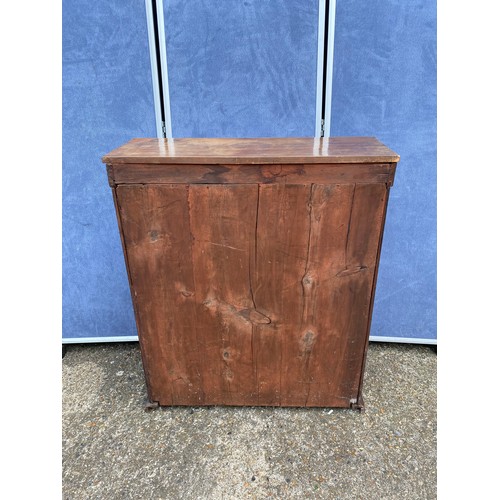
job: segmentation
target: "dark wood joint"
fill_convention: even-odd
[[[114,178],[114,175],[113,168],[112,164],[107,164],[106,167],[108,178],[108,182],[110,187],[115,187],[116,185]]]
[[[394,183],[394,181],[396,170],[397,163],[392,163],[390,164],[392,168],[392,169],[388,177],[388,180],[386,184],[388,188],[392,187]]]

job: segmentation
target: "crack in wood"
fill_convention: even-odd
[[[235,247],[226,244],[222,244],[209,241],[205,241],[205,242],[215,246],[232,249],[237,251],[244,252],[245,250]]]
[[[255,344],[254,340],[255,334],[255,326],[252,321],[251,345],[252,363],[254,370],[254,385],[256,389],[257,397],[257,404],[260,404],[260,387],[258,381],[258,358],[255,354],[254,348]],[[260,194],[260,185],[257,183],[256,210],[254,232],[254,256],[253,268],[255,272],[257,269],[257,254],[258,226],[259,216]],[[253,287],[252,280],[251,252],[249,251],[248,258],[249,288],[254,311],[259,314],[260,314],[257,309]],[[269,321],[270,324],[270,319],[266,317]]]
[[[300,330],[302,331],[304,324],[309,318],[309,313],[311,294],[314,279],[309,275],[310,257],[311,241],[312,237],[313,213],[313,192],[316,184],[311,184],[310,188],[309,199],[307,205],[309,216],[309,221],[308,242],[303,276],[301,280],[303,300],[303,305]],[[309,367],[312,348],[314,341],[314,333],[309,330],[302,336],[303,347],[302,351],[304,358],[303,363],[303,380],[305,381],[308,377],[310,367]],[[307,391],[304,406],[306,406],[309,398],[310,393],[311,381],[309,380],[307,384]]]
[[[335,277],[341,277],[348,276],[367,270],[368,268],[367,266],[361,265],[362,266],[357,266],[350,268],[346,268],[342,270],[335,274]]]
[[[220,313],[223,318],[233,318],[245,321],[255,325],[266,325],[271,324],[272,320],[269,317],[253,308],[248,308],[240,309],[235,306],[220,299],[214,298],[207,298],[202,304],[210,310],[214,310],[216,313]]]
[[[351,226],[352,217],[354,204],[354,197],[356,189],[356,184],[354,184],[351,199],[350,209],[348,223],[346,236],[346,240],[344,252],[344,266],[346,270],[347,268],[347,251],[348,249],[349,237]]]
[[[303,304],[302,311],[301,324],[300,329],[302,329],[304,325],[304,321],[306,312],[306,303],[309,293],[306,288],[310,285],[310,281],[307,276],[309,268],[310,248],[311,244],[312,224],[312,204],[313,190],[314,184],[311,184],[310,188],[309,199],[307,203],[307,207],[309,214],[309,226],[308,235],[306,256],[304,268],[304,273],[301,280],[302,292]]]
[[[258,227],[259,209],[260,187],[258,184],[257,187],[256,214],[255,220],[254,233],[254,269],[257,269],[257,239]],[[253,307],[257,312],[257,310],[252,282],[252,266],[250,261],[251,259],[251,253],[249,250],[248,257],[249,289]]]
[[[192,213],[191,200],[192,192],[189,185],[186,185],[186,193],[187,217],[189,233],[190,254],[191,258],[191,266],[193,283],[193,289],[192,294],[196,299],[196,292],[197,288],[196,283],[196,276],[194,262],[194,255],[193,248],[195,240],[192,227]],[[204,370],[204,357],[199,355],[198,357],[199,361],[196,365],[196,370],[200,384],[200,390],[201,402],[204,402],[206,398],[205,389],[205,383],[201,371]],[[196,327],[195,330],[196,351],[199,353],[200,348],[202,345],[198,334],[198,330]],[[195,320],[195,324],[199,325],[198,312],[196,307],[194,310]]]

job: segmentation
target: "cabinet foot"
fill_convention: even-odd
[[[360,395],[355,401],[351,401],[351,409],[357,410],[361,413],[363,413],[365,412],[365,408],[364,401],[362,395]]]
[[[146,401],[144,408],[145,411],[151,411],[156,409],[159,408],[159,402],[156,402]]]

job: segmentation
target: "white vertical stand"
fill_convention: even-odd
[[[148,38],[152,81],[155,116],[156,128],[158,138],[163,138],[163,129],[159,83],[159,77],[157,63],[154,24],[154,19],[151,0],[145,0],[146,18],[147,22]]]
[[[170,99],[168,77],[167,54],[166,47],[165,30],[164,13],[163,0],[156,0],[156,8],[158,25],[157,27],[158,33],[160,57],[163,98],[163,102],[165,122],[165,134],[167,138],[172,138],[171,112],[170,105]]]
[[[324,56],[325,17],[326,0],[319,0],[318,31],[317,58],[317,72],[316,95],[315,133],[315,137],[318,138],[322,136],[322,115],[323,93]]]
[[[328,27],[327,54],[325,94],[325,105],[324,128],[324,137],[330,137],[331,133],[331,117],[332,97],[333,75],[334,49],[335,27],[336,5],[336,0],[330,0]]]
[[[336,0],[330,0],[329,4],[328,19],[326,20],[326,0],[319,0],[318,31],[317,70],[316,106],[315,137],[330,137],[333,73],[335,26]],[[325,20],[328,25],[328,37],[326,41],[327,46],[326,57],[326,71],[324,66],[325,46]],[[322,115],[323,102],[324,98],[324,119]],[[322,85],[325,80],[325,86]],[[326,81],[325,78],[325,70],[326,72]]]

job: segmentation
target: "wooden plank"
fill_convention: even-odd
[[[257,404],[257,394],[254,352],[254,338],[256,325],[268,324],[271,320],[256,309],[251,272],[255,256],[255,241],[258,185],[190,185],[189,190],[190,218],[193,254],[193,267],[196,284],[195,300],[203,309],[203,315],[198,316],[203,328],[203,354],[205,361],[204,388],[207,399],[211,404],[252,405]]]
[[[144,359],[152,399],[164,405],[203,404],[309,406],[349,406],[358,394],[370,309],[370,301],[386,192],[384,185],[270,185],[117,186],[116,190]]]
[[[273,384],[278,370],[273,359],[280,359],[280,406],[350,406],[352,400],[357,398],[360,368],[363,360],[363,343],[365,339],[373,274],[372,248],[367,246],[364,256],[359,248],[364,232],[370,233],[380,227],[380,209],[378,205],[366,205],[378,200],[377,195],[369,197],[371,193],[356,192],[361,186],[343,186],[309,185],[292,191],[292,186],[261,186],[260,209],[267,214],[272,214],[267,227],[259,227],[259,262],[257,302],[259,309],[267,312],[276,326],[278,335],[261,340],[269,357],[264,364],[268,373],[261,372],[267,384]],[[259,398],[267,404],[276,404],[272,397],[272,388],[267,389],[268,400]],[[363,210],[369,206],[373,206],[373,212]],[[290,207],[296,210],[290,218]],[[273,200],[266,206],[265,199]],[[270,236],[274,230],[274,241]]]
[[[311,250],[310,269],[306,275],[312,290],[310,331],[314,333],[316,342],[314,346],[318,355],[311,358],[309,366],[310,384],[304,406],[329,406],[335,402],[331,398],[342,397],[347,405],[357,402],[362,368],[365,354],[364,347],[369,333],[367,328],[371,312],[371,298],[378,248],[378,238],[382,225],[387,190],[385,185],[357,186],[317,187],[314,192],[312,208]]]
[[[133,289],[130,266],[130,262],[124,237],[122,220],[116,188],[112,186],[112,191],[115,210],[124,257],[127,274],[134,312],[134,316],[137,330],[139,333],[141,327],[139,323],[139,311],[135,294],[133,293]],[[151,377],[155,375],[149,368],[147,359],[144,352],[142,335],[139,335],[139,339],[143,369],[145,376],[146,387],[149,401],[153,401],[153,396],[150,383]]]
[[[307,252],[309,219],[307,207],[310,195],[310,185],[295,185],[275,184],[259,186],[259,212],[256,243],[255,286],[255,301],[258,309],[270,317],[272,323],[264,327],[258,327],[255,337],[258,389],[258,404],[267,405],[287,405],[290,401],[287,394],[296,392],[295,382],[300,379],[300,373],[289,356],[297,354],[288,346],[296,341],[302,306],[301,281]]]
[[[358,396],[371,304],[371,297],[387,190],[384,185],[364,185],[270,184],[266,185],[173,185],[117,186],[116,193],[145,367],[151,399],[163,405],[195,405],[208,404],[306,406],[349,406]]]
[[[286,362],[282,367],[282,385],[281,406],[307,406],[318,402],[310,400],[311,384],[329,383],[328,391],[323,395],[323,404],[329,396],[329,402],[337,406],[349,406],[348,398],[344,397],[344,391],[337,386],[332,373],[317,374],[318,368],[325,367],[327,371],[332,364],[331,351],[335,349],[335,333],[331,328],[330,321],[335,314],[335,310],[326,310],[318,299],[318,292],[324,291],[327,297],[331,291],[332,282],[328,278],[338,272],[343,264],[344,243],[347,232],[347,224],[352,198],[353,186],[329,186],[313,184],[306,186],[300,206],[303,223],[300,232],[304,237],[299,253],[295,252],[298,257],[292,285],[287,288],[295,299],[291,308],[283,311],[283,319],[287,324],[287,333],[282,344],[282,355]],[[294,234],[294,224],[288,228],[289,233]],[[287,296],[286,303],[291,300]]]
[[[247,138],[241,139],[199,138],[161,139],[152,138],[134,139],[104,156],[102,162],[116,164],[120,163],[177,164],[280,164],[303,163],[389,163],[398,161],[400,156],[373,137],[336,137],[332,138]]]
[[[148,370],[151,401],[157,401],[162,405],[191,405],[204,404],[205,400],[203,389],[204,356],[200,355],[200,342],[199,335],[201,326],[195,301],[195,285],[190,253],[191,245],[189,222],[188,187],[180,185],[166,186],[118,186],[116,190],[124,241],[126,247],[142,352]]]
[[[263,184],[280,183],[293,184],[318,183],[316,184],[392,183],[396,166],[388,163],[350,164],[290,164],[268,165],[242,165],[220,164],[207,165],[197,164],[143,164],[114,164],[108,167],[108,174],[111,185],[120,184],[156,183],[163,184],[179,183],[202,184],[254,184],[258,183]]]
[[[369,342],[369,337],[371,326],[372,316],[375,297],[379,265],[386,217],[390,191],[390,187],[388,184],[387,186],[384,203],[383,201],[383,212],[378,239],[378,247],[376,257],[375,269],[372,284],[367,326],[366,327],[366,337],[364,346],[362,367],[360,373],[360,381],[358,391],[358,404],[354,407],[356,408],[364,409],[364,405],[362,396],[362,392],[364,379],[363,375],[365,370],[366,360]]]

